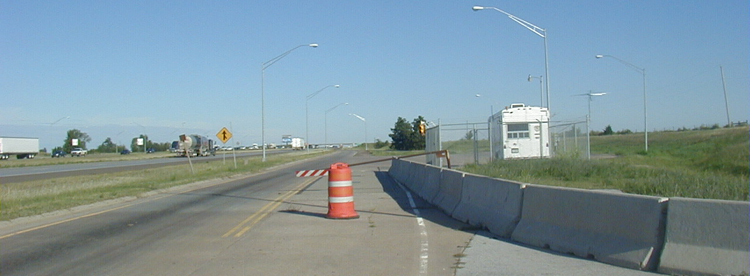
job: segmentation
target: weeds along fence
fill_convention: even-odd
[[[590,133],[585,120],[580,121],[556,122],[551,123],[549,128],[551,145],[550,145],[553,156],[558,157],[579,159],[586,159],[590,153],[590,143],[589,136],[586,134]]]

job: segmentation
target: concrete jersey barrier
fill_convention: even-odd
[[[571,253],[584,258],[592,258],[602,262],[624,267],[643,270],[654,270],[661,250],[667,199],[657,197],[535,185],[528,184],[524,190],[521,219],[512,235],[512,239],[524,243],[564,253]]]
[[[523,195],[523,189],[525,184],[504,180],[468,174],[463,177],[463,187],[461,199],[459,204],[453,212],[453,217],[474,226],[486,227],[492,233],[501,237],[509,238],[520,219]]]
[[[439,185],[443,169],[434,166],[426,165],[425,168],[425,181],[421,188],[417,193],[420,197],[426,200],[431,203],[434,203],[433,199],[437,196],[440,191]]]
[[[406,180],[408,175],[406,174],[408,173],[405,169],[406,166],[405,161],[397,159],[392,159],[391,161],[391,165],[388,171],[388,172],[393,178],[399,182],[404,183]]]
[[[660,273],[687,275],[747,275],[750,271],[750,202],[680,198],[670,198],[665,238],[665,243],[658,270]]]
[[[451,215],[461,200],[462,189],[464,173],[459,171],[443,169],[439,181],[439,193],[433,198],[433,203],[449,215]]]
[[[454,218],[476,226],[486,227],[491,233],[523,243],[596,260],[618,266],[670,274],[691,275],[746,275],[750,270],[750,202],[679,198],[666,198],[619,193],[525,184],[473,175],[409,161],[394,159],[388,173],[428,202],[439,207]]]

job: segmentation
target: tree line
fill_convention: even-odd
[[[92,152],[111,153],[116,153],[126,149],[126,145],[118,145],[109,137],[106,138],[104,142],[94,149],[89,149],[87,145],[92,141],[91,137],[88,134],[77,129],[72,129],[67,131],[66,137],[62,146],[55,147],[52,151],[63,151],[69,153],[74,148],[81,148],[86,149]],[[167,151],[171,146],[172,142],[158,143],[149,140],[147,135],[142,134],[137,137],[132,138],[130,145],[130,150],[133,152],[143,152],[149,148],[153,149],[156,151]],[[138,139],[143,139],[143,145],[138,145]],[[77,145],[73,146],[73,140],[77,141]]]

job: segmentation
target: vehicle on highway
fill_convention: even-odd
[[[292,138],[291,141],[291,148],[294,150],[301,150],[305,148],[305,140],[301,138]]]
[[[179,150],[179,143],[180,145],[179,141],[173,141],[169,149],[169,152],[175,153],[176,152]]]
[[[66,153],[67,154],[66,152],[61,150],[57,150],[57,151],[52,152],[51,156],[52,158],[59,157],[65,157]]]
[[[127,149],[125,149],[121,151],[120,154],[122,155],[126,155],[131,153],[131,151]]]
[[[38,138],[5,137],[0,137],[0,160],[9,159],[10,155],[16,155],[16,159],[33,159],[39,151],[39,142]]]
[[[176,153],[180,156],[187,156],[188,152],[192,156],[204,156],[215,155],[214,145],[214,141],[204,136],[194,134],[190,135],[182,134],[179,141],[179,149]]]
[[[79,157],[87,155],[88,151],[82,148],[73,148],[71,151],[71,156],[77,156]]]
[[[153,148],[148,148],[146,151],[146,153],[154,153],[157,151]]]

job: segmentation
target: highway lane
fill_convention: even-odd
[[[237,242],[237,238],[221,238],[224,234],[254,210],[260,210],[292,189],[300,189],[315,179],[294,178],[293,170],[313,167],[318,168],[344,158],[353,152],[340,152],[334,155],[311,161],[302,162],[283,170],[278,170],[203,188],[179,193],[169,193],[112,206],[97,213],[70,218],[66,221],[26,232],[22,230],[0,234],[0,274],[5,275],[188,275],[204,262]]]
[[[69,164],[4,168],[0,168],[0,183],[13,183],[27,181],[79,175],[84,174],[95,174],[134,170],[174,165],[187,164],[188,160],[184,157],[170,157],[166,158],[146,159],[121,161],[93,162]],[[226,158],[230,161],[233,157],[230,152],[225,156],[222,152],[215,156],[201,157],[193,157],[193,160],[216,160]],[[259,156],[263,153],[258,151],[246,152],[238,153],[236,157]],[[274,150],[267,153],[268,155],[286,153],[292,150]]]
[[[404,193],[387,177],[388,162],[362,169],[353,166],[355,193],[361,218],[353,220],[332,220],[324,218],[327,210],[327,182],[325,177],[294,178],[295,170],[324,168],[335,162],[355,163],[380,157],[361,158],[355,151],[341,151],[313,160],[300,161],[269,172],[238,179],[208,182],[139,199],[91,209],[84,212],[28,222],[0,226],[0,275],[311,275],[315,274],[336,275],[452,275],[453,257],[470,238],[471,233],[457,230],[460,224],[449,219],[436,209],[425,210],[424,214],[443,217],[418,224],[410,210]],[[430,239],[429,249],[431,266],[426,266],[427,246],[426,234],[429,227]]]

